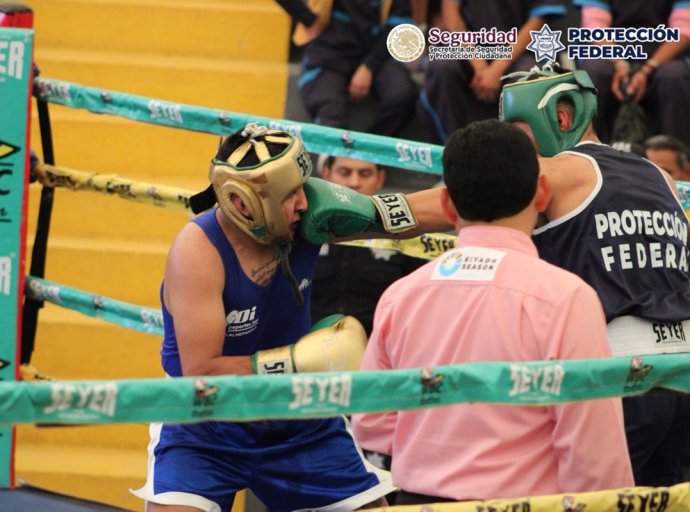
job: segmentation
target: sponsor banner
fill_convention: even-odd
[[[26,224],[25,215],[27,179],[29,116],[32,65],[33,31],[28,29],[0,28],[0,336],[0,382],[7,382],[16,380],[18,356],[17,349],[20,336],[20,322],[24,269],[24,259]],[[13,427],[2,427],[0,431],[0,487],[13,487]]]

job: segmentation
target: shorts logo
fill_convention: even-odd
[[[562,31],[552,31],[548,25],[545,23],[539,31],[530,31],[531,41],[525,48],[535,53],[535,60],[538,62],[544,60],[556,61],[558,52],[564,50],[565,46],[561,43],[560,39]]]
[[[232,337],[245,335],[257,329],[259,319],[256,316],[256,305],[250,308],[242,310],[231,310],[226,317],[226,337]]]

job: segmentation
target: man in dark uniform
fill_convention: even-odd
[[[566,6],[562,0],[465,0],[442,0],[441,14],[443,29],[452,32],[490,30],[494,28],[498,31],[508,32],[514,28],[518,29],[517,43],[512,47],[512,59],[490,61],[481,59],[463,60],[431,60],[426,70],[425,87],[420,96],[420,117],[425,120],[438,143],[443,144],[453,132],[469,123],[472,102],[480,102],[495,106],[500,92],[502,76],[509,72],[528,70],[536,64],[531,52],[524,52],[531,39],[530,31],[539,31],[545,22],[566,14]]]
[[[299,23],[293,40],[300,44],[307,43],[304,49],[301,75],[298,81],[304,104],[315,122],[327,126],[343,128],[349,128],[348,105],[350,101],[360,101],[372,94],[378,98],[378,110],[374,123],[365,131],[385,135],[397,135],[413,112],[417,96],[417,88],[407,68],[389,55],[386,43],[388,34],[393,27],[402,23],[412,23],[409,0],[386,0],[379,2],[368,0],[334,0],[321,2],[322,11],[313,23],[308,26],[309,18],[303,16],[304,22]],[[292,8],[292,13],[297,17],[297,12]],[[285,1],[280,2],[286,8]]]
[[[371,333],[374,311],[379,297],[390,284],[424,264],[425,260],[410,257],[400,253],[383,249],[357,247],[333,244],[323,244],[320,251],[313,280],[312,303],[312,319],[316,321],[333,313],[350,314],[360,321],[369,335]],[[331,156],[326,159],[321,172],[324,179],[345,186],[363,194],[372,195],[378,192],[384,184],[386,171],[376,164],[371,162]]]
[[[611,135],[611,123],[625,94],[631,94],[636,102],[640,102],[656,125],[652,132],[672,135],[680,139],[686,146],[690,146],[690,118],[686,112],[690,102],[690,21],[690,4],[674,0],[574,0],[574,4],[582,9],[582,27],[591,29],[609,27],[633,28],[667,26],[680,30],[680,40],[663,42],[651,41],[630,43],[642,45],[648,57],[646,61],[627,61],[623,59],[590,59],[578,61],[578,67],[588,72],[597,90],[599,114],[593,124],[602,140],[609,142]]]
[[[545,212],[547,222],[534,231],[533,238],[542,258],[578,274],[596,290],[603,305],[608,325],[608,335],[613,355],[637,357],[652,354],[690,353],[690,314],[690,294],[688,240],[688,221],[678,200],[674,182],[668,174],[637,155],[616,150],[599,142],[591,122],[596,112],[596,91],[587,73],[580,71],[560,74],[549,66],[503,88],[500,117],[517,125],[530,135],[542,156],[539,168],[552,179],[553,196]],[[690,396],[664,390],[624,399],[626,431],[636,485],[667,486],[682,482],[682,464],[690,450]]]

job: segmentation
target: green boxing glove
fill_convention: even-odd
[[[314,244],[321,244],[327,242],[331,236],[343,237],[368,231],[375,233],[401,233],[417,226],[417,222],[407,201],[403,194],[385,194],[369,196],[357,192],[349,188],[317,178],[309,178],[304,185],[308,206],[306,211],[302,213],[299,228],[300,235],[307,241]]]

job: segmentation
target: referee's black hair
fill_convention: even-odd
[[[458,214],[465,220],[489,222],[517,214],[530,204],[536,192],[539,169],[536,151],[527,135],[518,128],[497,120],[488,120],[475,122],[452,134],[447,141],[443,153],[443,178]]]

